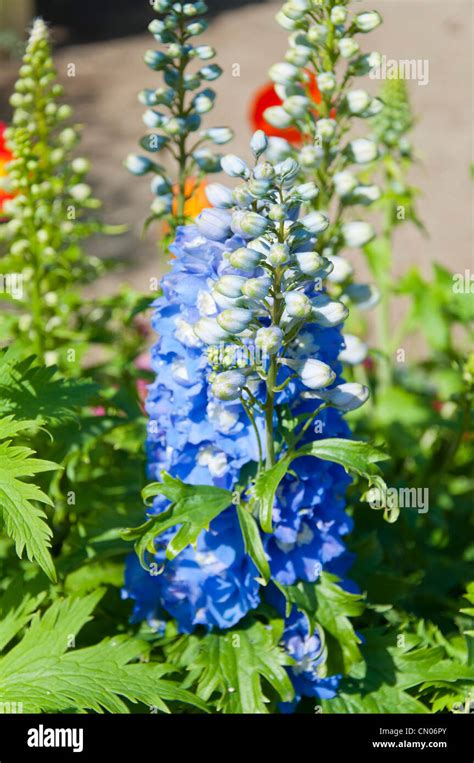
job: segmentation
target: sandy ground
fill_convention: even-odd
[[[412,181],[423,190],[418,209],[431,235],[428,240],[410,226],[404,226],[397,240],[397,268],[400,273],[416,262],[428,273],[430,260],[440,261],[459,273],[472,267],[471,185],[468,172],[472,151],[471,113],[472,97],[472,4],[467,0],[380,0],[370,3],[358,3],[360,9],[377,6],[384,16],[384,25],[364,40],[367,46],[396,59],[429,59],[429,84],[422,86],[409,82],[414,107],[419,119],[413,138],[422,162],[413,170]],[[106,220],[130,225],[129,233],[119,238],[95,242],[96,251],[105,256],[113,252],[124,260],[124,274],[110,276],[101,291],[111,291],[124,279],[141,290],[148,290],[150,279],[162,272],[163,260],[158,257],[156,243],[158,232],[155,227],[144,239],[141,235],[141,227],[151,201],[148,180],[132,178],[122,166],[123,157],[136,149],[137,141],[144,133],[141,117],[143,110],[136,97],[139,90],[148,86],[158,86],[160,76],[147,69],[142,60],[145,49],[154,46],[153,37],[145,35],[104,43],[62,48],[57,52],[56,61],[60,76],[67,88],[67,99],[75,109],[77,119],[85,125],[82,152],[94,160],[92,180],[96,194],[105,200]],[[207,124],[229,124],[237,128],[237,137],[230,151],[246,153],[250,129],[248,113],[251,94],[266,81],[268,66],[281,59],[286,47],[286,34],[273,19],[281,3],[269,2],[224,13],[213,21],[205,39],[217,48],[225,75],[214,84],[220,96]],[[8,117],[6,99],[14,77],[16,64],[8,63],[0,71],[1,116]],[[75,63],[77,76],[67,79],[66,72],[68,63]],[[240,76],[232,76],[233,64],[240,64]],[[364,86],[376,85],[368,79]]]

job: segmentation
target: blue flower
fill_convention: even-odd
[[[163,294],[156,300],[153,326],[159,337],[150,355],[157,380],[150,386],[147,407],[149,417],[147,445],[149,477],[158,480],[163,469],[189,484],[209,484],[233,490],[243,467],[258,460],[257,438],[240,401],[217,399],[212,391],[211,366],[206,348],[191,327],[201,318],[213,318],[221,311],[211,287],[223,276],[243,275],[231,265],[227,255],[246,245],[243,235],[228,235],[226,212],[212,223],[211,239],[205,236],[210,223],[179,228],[172,249],[174,259],[162,282]],[[161,536],[156,543],[155,574],[149,575],[132,556],[127,565],[124,596],[134,600],[134,620],[145,619],[158,630],[163,620],[171,615],[182,632],[190,632],[199,625],[208,629],[233,627],[264,598],[268,600],[268,589],[260,589],[257,570],[246,554],[235,509],[231,507],[213,521],[208,531],[201,532],[195,549],[189,546],[172,561],[165,559],[165,547],[170,535]],[[273,517],[274,533],[263,538],[274,581],[288,585],[317,579],[323,569],[344,577],[352,561],[342,538],[351,530],[352,521],[345,512],[345,492],[350,481],[343,468],[334,463],[307,457],[294,462],[292,472],[285,476],[277,493]],[[290,615],[282,642],[298,663],[289,670],[298,696],[333,697],[338,679],[320,677],[318,670],[324,658],[318,634],[311,634],[304,616]],[[291,359],[314,358],[330,366],[336,376],[329,388],[343,382],[338,357],[345,344],[339,328],[308,323],[286,355]],[[330,408],[321,412],[300,443],[320,438],[351,436],[341,413]],[[299,378],[295,378],[276,396],[277,405],[288,405],[295,416],[314,411],[319,402],[303,397],[307,389]],[[260,278],[265,274],[257,259],[246,273],[247,278]],[[156,498],[151,512],[162,512],[169,504],[164,497]],[[263,435],[263,417],[255,410],[257,427]],[[281,379],[294,373],[288,368],[282,368]],[[253,393],[259,398],[262,389],[257,385]]]

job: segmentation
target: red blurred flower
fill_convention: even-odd
[[[267,108],[274,106],[281,105],[282,101],[276,91],[273,83],[268,83],[257,91],[252,101],[250,115],[250,119],[254,130],[262,129],[267,135],[284,138],[289,142],[296,145],[302,141],[302,134],[294,127],[282,129],[271,126],[264,118],[264,113]],[[316,78],[314,74],[307,71],[308,79],[306,88],[307,94],[315,104],[314,113],[318,115],[317,104],[321,103],[322,98],[318,88]],[[331,118],[336,114],[334,108],[331,112]]]
[[[12,160],[13,156],[7,147],[5,143],[4,133],[7,128],[6,124],[0,121],[0,179],[7,176],[6,165]],[[3,206],[5,202],[14,197],[0,187],[0,221],[3,217]]]

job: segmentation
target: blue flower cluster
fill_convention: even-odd
[[[245,246],[244,237],[231,231],[231,215],[222,209],[207,212],[207,223],[179,228],[172,250],[174,257],[170,272],[162,279],[163,294],[156,300],[153,326],[160,337],[152,351],[152,366],[158,377],[149,390],[147,409],[150,417],[147,442],[150,479],[159,479],[162,469],[188,483],[233,488],[244,465],[258,460],[257,438],[240,401],[221,401],[213,395],[208,379],[212,369],[204,347],[191,327],[202,317],[213,317],[218,310],[209,287],[223,275],[236,273],[223,254]],[[135,600],[134,620],[146,619],[157,630],[167,614],[175,618],[181,632],[191,632],[196,626],[230,628],[240,621],[266,595],[258,582],[258,572],[245,552],[235,509],[230,507],[211,523],[210,530],[201,532],[196,548],[189,547],[171,562],[164,559],[169,534],[157,538],[157,551],[151,575],[141,568],[135,556],[128,559],[124,596]],[[345,512],[345,493],[349,480],[341,466],[312,458],[299,458],[278,490],[274,514],[274,534],[263,537],[273,579],[283,584],[316,580],[323,569],[343,576],[351,561],[342,539],[352,526]],[[283,642],[298,664],[290,669],[297,695],[330,696],[338,679],[321,679],[316,671],[321,660],[319,635],[310,633],[305,617],[293,613],[288,620]],[[330,365],[336,374],[335,384],[341,381],[338,356],[345,345],[339,327],[325,328],[308,322],[307,329],[296,338],[294,357],[314,357]],[[341,413],[331,408],[320,412],[317,431],[308,431],[304,439],[350,436]],[[313,411],[319,403],[301,396],[306,389],[299,378],[294,378],[279,395],[276,403],[289,405],[293,415]],[[164,497],[156,497],[152,511],[160,512],[169,504]],[[209,215],[215,215],[218,225],[209,227]],[[257,415],[257,426],[263,433],[263,423]],[[251,278],[255,271],[244,274]]]

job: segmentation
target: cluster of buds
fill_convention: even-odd
[[[183,3],[166,0],[155,0],[153,7],[162,17],[151,22],[149,29],[155,39],[166,46],[165,50],[148,50],[145,54],[145,62],[154,71],[162,72],[165,87],[141,91],[139,101],[148,108],[142,119],[150,132],[140,140],[140,146],[152,156],[163,153],[176,162],[177,170],[175,178],[164,166],[148,156],[131,154],[126,161],[126,167],[135,175],[153,174],[151,188],[155,198],[151,205],[152,219],[166,220],[173,234],[178,226],[188,222],[186,212],[187,204],[196,192],[202,179],[206,174],[220,172],[220,157],[211,146],[226,144],[233,138],[233,131],[226,126],[201,129],[203,116],[213,109],[216,93],[208,84],[221,77],[222,69],[210,61],[215,55],[215,50],[207,44],[193,45],[194,39],[208,28],[206,21],[199,17],[208,10],[203,1]]]
[[[227,175],[241,180],[233,190],[219,184],[213,184],[207,189],[214,208],[202,212],[196,224],[207,239],[222,240],[233,233],[241,238],[244,245],[223,255],[227,264],[202,302],[208,305],[207,313],[194,324],[194,333],[203,343],[210,346],[226,343],[233,347],[255,345],[254,362],[245,364],[232,361],[235,355],[222,358],[213,353],[212,391],[218,399],[229,401],[240,399],[245,406],[266,411],[268,425],[272,426],[272,400],[293,380],[298,379],[306,390],[323,403],[347,411],[363,405],[368,395],[366,388],[358,384],[336,384],[336,372],[323,361],[306,355],[299,342],[299,335],[310,323],[322,330],[340,326],[348,316],[348,308],[342,299],[331,299],[326,290],[326,281],[334,270],[334,263],[318,251],[320,236],[329,226],[328,217],[315,209],[299,214],[320,192],[313,182],[299,183],[300,166],[296,160],[290,158],[276,164],[261,158],[268,147],[268,139],[262,131],[257,131],[250,142],[256,161],[252,169],[239,157],[229,154],[222,159],[222,166]],[[257,390],[261,382],[265,382],[267,393],[264,403]]]
[[[356,38],[359,33],[366,33],[376,28],[382,21],[377,11],[365,11],[350,15],[346,2],[337,4],[329,0],[289,0],[277,15],[279,23],[291,32],[286,60],[271,67],[270,74],[282,104],[265,110],[265,118],[272,126],[280,128],[297,127],[303,143],[296,149],[282,138],[271,138],[269,156],[276,160],[297,155],[303,177],[324,179],[319,196],[313,200],[313,209],[327,210],[335,199],[338,209],[324,237],[325,245],[335,254],[344,247],[359,248],[370,242],[376,233],[371,224],[358,220],[343,220],[349,206],[368,206],[379,200],[381,192],[377,185],[367,180],[368,171],[378,156],[377,142],[368,137],[351,138],[348,134],[352,118],[365,119],[373,117],[383,109],[383,102],[358,86],[352,87],[354,78],[368,73],[380,65],[380,56],[377,52],[363,53]],[[315,80],[321,99],[316,105],[313,97],[312,84]]]
[[[11,125],[5,132],[6,146],[12,157],[6,166],[6,189],[10,197],[4,201],[3,211],[8,221],[0,227],[0,239],[6,254],[2,259],[2,272],[20,274],[24,286],[22,300],[16,303],[9,322],[13,334],[23,341],[48,363],[57,363],[59,349],[71,344],[69,317],[79,313],[80,299],[76,285],[94,280],[103,268],[98,258],[86,255],[79,247],[80,241],[95,233],[108,231],[107,227],[91,215],[100,205],[87,181],[90,164],[85,158],[73,156],[80,139],[79,129],[68,124],[72,111],[70,106],[60,103],[64,88],[57,82],[52,57],[48,28],[41,18],[34,23],[15,89],[10,101],[14,111]]]

